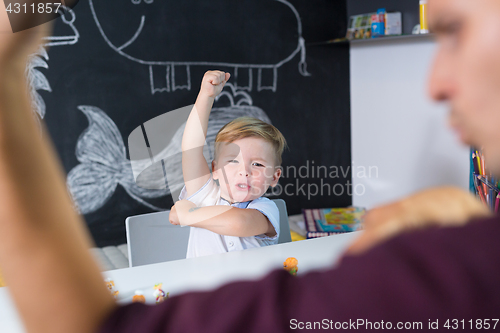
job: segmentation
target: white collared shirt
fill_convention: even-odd
[[[276,235],[270,238],[264,234],[248,237],[241,237],[220,235],[206,229],[194,227],[190,227],[190,233],[186,258],[196,257],[227,252],[235,251],[257,247],[277,244],[279,236],[279,211],[274,202],[264,197],[260,197],[254,200],[247,202],[231,204],[220,196],[220,188],[211,176],[208,181],[194,194],[186,198],[187,192],[185,186],[182,190],[179,196],[179,200],[187,199],[195,204],[199,207],[218,205],[229,205],[239,208],[256,209],[266,216],[275,229]]]

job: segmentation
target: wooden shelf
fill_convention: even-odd
[[[430,34],[403,35],[388,36],[373,38],[347,40],[349,39],[340,39],[310,43],[306,43],[307,46],[319,45],[332,44],[363,44],[378,43],[384,41],[403,41],[410,40],[429,39],[433,39],[436,35],[430,33]]]
[[[351,44],[366,43],[375,43],[383,41],[388,41],[407,40],[428,39],[432,39],[434,38],[434,34],[416,34],[414,35],[403,35],[389,36],[373,38],[365,39],[357,39],[349,41]]]

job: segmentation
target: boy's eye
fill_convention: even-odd
[[[238,163],[238,161],[233,159],[234,160],[229,160],[228,163]]]
[[[260,163],[256,162],[253,163],[254,166],[263,167],[264,165]]]

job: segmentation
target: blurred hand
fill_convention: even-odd
[[[461,189],[452,187],[441,187],[422,191],[408,197],[403,200],[372,209],[365,215],[364,220],[365,229],[360,237],[347,249],[346,254],[359,254],[388,239],[401,233],[433,226],[458,226],[463,225],[473,218],[493,216],[490,210],[470,193]]]
[[[51,22],[40,25],[33,28],[15,33],[13,33],[3,0],[0,4],[0,69],[12,68],[13,63],[24,66],[28,55],[34,53],[38,48],[41,42],[41,38],[51,34],[52,30],[52,24]],[[19,16],[19,20],[29,20],[30,16],[26,15],[24,16]],[[35,2],[31,0],[24,1],[29,9],[31,4]]]

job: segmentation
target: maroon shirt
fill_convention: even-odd
[[[339,267],[322,272],[314,272],[295,277],[282,270],[275,271],[259,281],[231,283],[212,292],[196,292],[170,298],[160,305],[150,306],[135,303],[118,308],[106,321],[99,332],[138,332],[142,333],[187,332],[221,333],[226,332],[279,332],[296,331],[300,328],[339,328],[339,324],[352,329],[359,323],[358,330],[387,329],[389,324],[396,330],[398,323],[413,325],[414,330],[429,331],[429,321],[435,323],[438,319],[438,331],[474,331],[478,320],[489,319],[491,332],[495,322],[490,319],[500,319],[500,217],[476,221],[464,227],[433,229],[400,235],[372,249],[364,255],[345,257]],[[500,331],[500,321],[494,331]],[[450,330],[444,326],[448,320]]]

